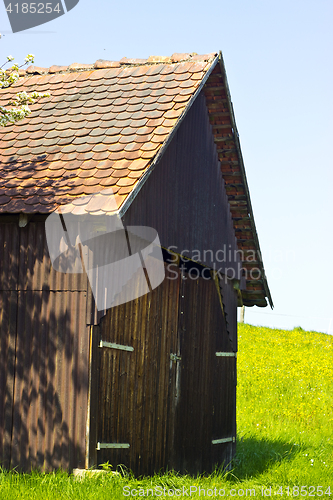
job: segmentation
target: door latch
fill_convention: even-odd
[[[176,362],[181,360],[181,356],[177,356],[176,354],[171,353],[170,356],[171,361],[172,361]]]

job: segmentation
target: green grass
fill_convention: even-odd
[[[333,498],[333,337],[315,332],[307,332],[299,328],[288,331],[246,325],[239,325],[237,416],[238,433],[237,454],[230,472],[217,471],[213,474],[194,478],[171,473],[137,480],[125,472],[117,478],[108,476],[78,481],[63,471],[50,474],[33,473],[24,475],[13,472],[0,472],[0,499],[45,499],[49,500],[72,499],[124,499],[123,491],[135,489],[139,498],[152,498],[152,492],[157,493],[153,498],[169,498],[168,489],[177,489],[182,498],[221,498],[217,492],[236,498],[253,496],[262,497],[262,487],[265,491],[271,486],[271,496],[275,498],[304,497],[312,493],[312,497]],[[199,497],[199,486],[202,490]]]

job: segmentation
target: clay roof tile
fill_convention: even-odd
[[[97,192],[110,186],[118,193],[118,207],[124,201],[149,166],[189,102],[206,71],[209,57],[186,54],[174,54],[170,57],[151,56],[147,59],[134,59],[124,58],[119,61],[98,60],[93,64],[82,64],[74,63],[68,66],[53,66],[46,68],[31,66],[24,72],[14,86],[8,90],[8,95],[13,95],[19,90],[50,92],[51,97],[32,105],[30,118],[6,128],[6,133],[0,133],[1,156],[0,183],[7,190],[0,194],[0,212],[26,211],[33,212],[40,210],[44,213],[64,204],[78,196]],[[6,95],[2,90],[0,103],[5,102]],[[24,203],[18,194],[24,193]],[[99,207],[95,206],[94,213],[99,213]]]

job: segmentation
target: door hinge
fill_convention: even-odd
[[[227,437],[229,438],[224,438],[213,440],[212,439],[212,444],[220,444],[224,443],[233,442],[233,444],[236,440],[235,437]]]
[[[126,449],[130,448],[130,444],[126,443],[102,443],[98,442],[97,445],[96,450],[107,449]]]
[[[109,348],[127,351],[134,351],[134,348],[130,346],[120,345],[121,344],[112,343],[100,340],[99,347],[102,348],[104,347]]]
[[[214,354],[218,357],[235,357],[235,358],[237,357],[237,353],[235,352],[217,352]]]

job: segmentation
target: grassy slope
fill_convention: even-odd
[[[289,331],[239,325],[238,406],[238,464],[236,471],[239,478],[254,477],[260,482],[313,485],[331,484],[333,495],[333,337],[315,332],[307,332],[300,329]]]
[[[124,498],[122,487],[129,485],[140,493],[139,488],[147,488],[158,485],[169,488],[187,488],[195,486],[207,489],[224,488],[226,497],[230,489],[234,488],[233,498],[241,498],[237,491],[252,488],[256,488],[256,496],[262,496],[262,488],[272,487],[272,498],[290,498],[293,485],[307,486],[304,492],[310,493],[309,486],[323,486],[323,498],[333,498],[333,337],[315,332],[306,332],[300,329],[286,331],[239,324],[238,389],[237,415],[238,429],[237,456],[231,472],[224,475],[217,472],[207,477],[195,478],[171,474],[138,480],[128,477],[87,480],[79,483],[65,473],[24,475],[0,473],[0,499],[30,499],[111,499]],[[283,495],[274,496],[279,487],[283,486]],[[193,493],[191,498],[203,498],[203,494]],[[287,496],[287,485],[291,488]],[[293,496],[298,496],[296,488]],[[317,497],[317,491],[312,495]]]

